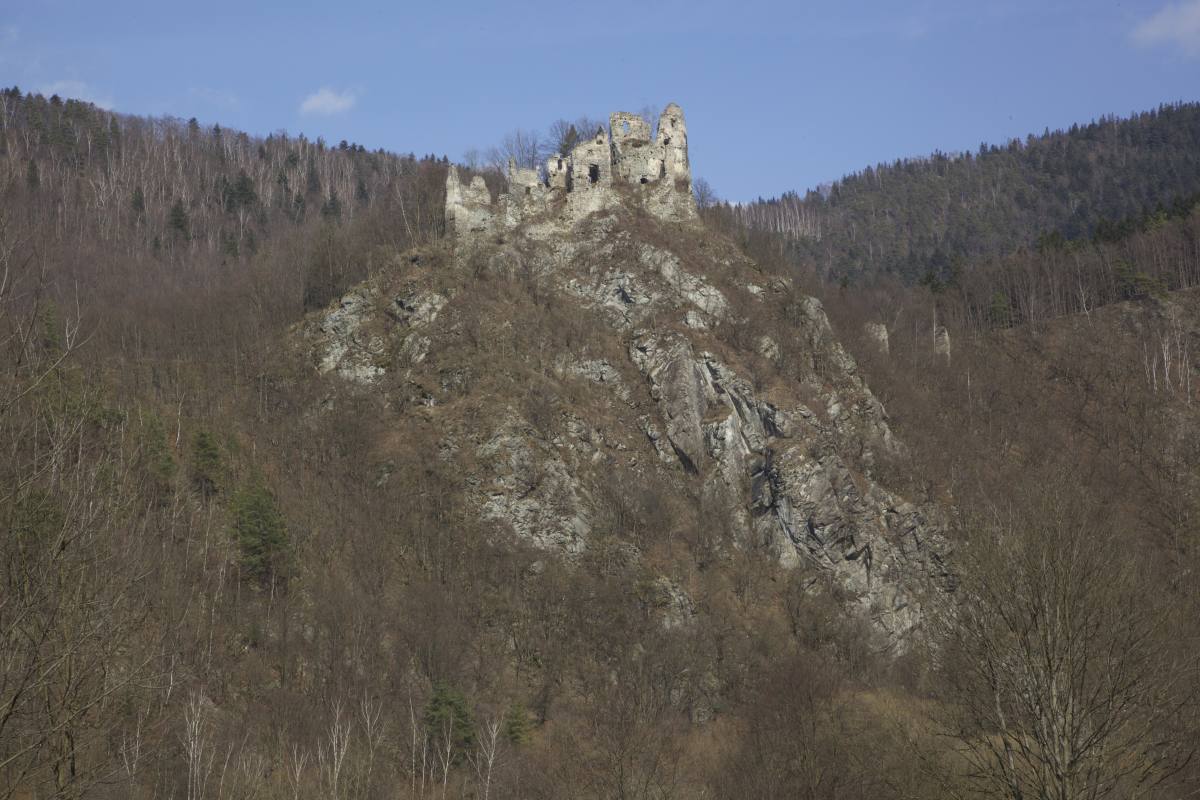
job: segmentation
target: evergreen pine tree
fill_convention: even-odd
[[[193,484],[204,497],[211,497],[218,491],[223,475],[223,459],[218,445],[213,435],[206,431],[198,431],[193,438],[192,447],[191,472]]]
[[[520,745],[528,742],[532,734],[533,723],[529,713],[523,704],[513,703],[508,709],[504,718],[504,734],[508,741],[515,745]]]
[[[433,694],[426,709],[424,721],[431,738],[442,740],[444,747],[445,737],[449,737],[454,763],[460,763],[473,752],[476,741],[474,721],[464,696],[458,691],[445,682],[440,681],[434,684]]]
[[[341,204],[336,191],[331,191],[329,199],[323,205],[321,211],[322,216],[329,219],[339,219],[341,215]]]
[[[187,239],[190,237],[190,223],[187,212],[181,200],[176,200],[170,210],[168,217],[168,228],[173,231],[179,234],[182,238]]]
[[[241,564],[252,576],[260,580],[265,580],[278,572],[281,559],[287,544],[287,534],[285,522],[270,492],[261,483],[257,483],[241,489],[231,498],[230,507],[233,518],[233,535],[241,551]]]

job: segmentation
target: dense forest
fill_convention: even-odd
[[[911,283],[929,276],[940,280],[982,258],[1006,256],[1018,248],[1034,246],[1040,236],[1057,235],[1074,241],[1104,232],[1105,225],[1170,208],[1173,203],[1200,193],[1200,103],[1178,103],[1126,118],[1108,118],[999,145],[982,144],[977,151],[906,159],[874,166],[835,182],[828,191],[793,194],[720,209],[738,223],[759,230],[784,234],[797,262],[809,263],[834,280],[854,280],[864,275],[891,274]]]
[[[371,152],[343,141],[336,146],[279,133],[260,140],[215,126],[202,129],[196,120],[138,118],[111,113],[79,101],[23,94],[15,88],[0,93],[0,123],[5,133],[3,155],[10,170],[19,171],[23,202],[12,205],[10,224],[31,224],[32,219],[50,232],[48,246],[76,253],[98,248],[106,255],[120,254],[125,267],[145,281],[142,271],[149,263],[176,263],[189,265],[153,281],[198,282],[217,290],[210,270],[223,269],[234,279],[248,270],[233,265],[258,263],[253,257],[267,239],[276,245],[324,232],[323,246],[303,248],[308,255],[304,269],[275,277],[267,300],[321,306],[369,270],[369,258],[347,258],[342,249],[347,238],[332,231],[361,230],[396,248],[440,235],[446,159]],[[104,263],[77,267],[82,271],[69,277],[87,287],[101,279],[95,270],[116,268]]]
[[[773,260],[808,277],[814,286],[878,300],[870,314],[884,324],[893,325],[902,310],[896,299],[905,297],[931,300],[930,327],[949,326],[972,333],[1042,322],[1124,301],[1165,297],[1169,292],[1194,288],[1200,281],[1196,270],[1200,263],[1200,199],[1193,195],[1156,208],[1153,212],[1113,221],[1104,220],[1093,235],[1069,239],[1058,233],[1041,234],[1032,246],[1021,246],[1004,255],[978,257],[951,268],[943,274],[926,273],[914,286],[899,275],[883,273],[863,276],[852,286],[845,280],[830,281],[810,262],[796,259],[798,254],[782,236],[743,227],[716,208],[706,210],[709,224],[738,238],[762,260]]]
[[[322,378],[290,345],[309,311],[327,308],[360,280],[412,268],[466,283],[450,266],[442,215],[447,159],[391,154],[277,134],[263,138],[183,120],[139,118],[11,89],[0,94],[0,727],[0,798],[645,798],[1184,797],[1200,783],[1196,705],[1200,550],[1200,423],[1193,398],[1190,342],[1200,334],[1200,211],[1200,105],[1174,106],[964,156],[875,168],[838,184],[832,195],[707,211],[697,248],[732,239],[760,265],[762,283],[785,277],[819,298],[905,444],[877,468],[915,502],[944,504],[955,548],[958,612],[931,613],[926,635],[896,648],[854,612],[844,590],[814,568],[785,569],[756,549],[722,548],[715,514],[661,506],[653,482],[613,484],[604,496],[612,534],[574,563],[511,540],[458,502],[462,476],[439,458],[432,423],[404,442],[411,455],[397,463],[375,464],[363,455],[420,403],[398,395],[376,406]],[[458,320],[467,367],[508,371],[527,383],[529,415],[553,430],[557,407],[531,354],[585,341],[592,319],[524,274],[488,277],[482,266],[461,290],[481,316]],[[698,625],[663,628],[660,611],[672,601],[643,565],[654,558],[689,562]],[[771,320],[747,320],[723,335],[755,342]],[[491,398],[483,381],[451,387],[484,408]],[[889,349],[863,333],[866,322],[885,325]],[[947,329],[952,352],[931,347],[936,329]],[[478,319],[499,308],[505,324],[484,329]]]

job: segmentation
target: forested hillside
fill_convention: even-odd
[[[1179,103],[1125,118],[1109,118],[1000,145],[981,145],[978,151],[901,160],[871,167],[835,182],[827,193],[787,194],[779,198],[717,209],[745,226],[787,235],[795,261],[811,264],[833,280],[853,280],[862,275],[889,273],[911,283],[928,276],[942,280],[982,257],[1004,256],[1021,247],[1031,247],[1042,235],[1057,234],[1068,239],[1088,238],[1104,229],[1104,224],[1155,212],[1200,192],[1200,103]]]
[[[1182,197],[1196,171],[1196,106],[1176,107],[978,156],[872,170],[826,200],[798,200],[823,226],[812,240],[746,228],[729,208],[669,224],[629,206],[586,215],[548,235],[544,216],[460,251],[444,237],[446,162],[279,134],[260,138],[191,121],[133,117],[10,89],[0,101],[0,798],[357,800],[475,798],[920,800],[953,796],[1182,798],[1200,785],[1197,674],[1200,547],[1199,418],[1191,356],[1200,345],[1200,302],[1188,291],[1200,278],[1196,208]],[[928,254],[952,240],[958,249],[922,283],[927,264],[857,285],[835,279],[900,249]],[[1059,204],[1093,215],[1053,236],[1033,221]],[[933,206],[899,204],[919,239],[900,235],[899,211],[871,213],[885,188]],[[1087,162],[1061,189],[1029,157]],[[988,218],[1003,219],[977,243],[955,220]],[[770,530],[785,511],[796,524],[770,541],[734,532]],[[873,596],[909,628],[881,628]],[[777,544],[783,544],[814,556],[783,565]]]
[[[0,183],[0,443],[0,797],[350,798],[519,797],[675,797],[737,794],[741,777],[758,781],[764,798],[803,779],[786,766],[787,741],[768,756],[783,766],[766,773],[754,763],[763,751],[738,745],[744,725],[808,725],[804,739],[839,776],[819,783],[844,796],[877,796],[890,780],[918,786],[929,780],[905,764],[864,689],[891,670],[890,649],[836,582],[808,568],[784,571],[764,548],[731,549],[723,519],[732,510],[699,503],[701,485],[683,469],[667,474],[686,504],[652,474],[604,468],[609,451],[631,464],[661,460],[643,429],[587,433],[609,402],[634,415],[640,406],[597,395],[593,379],[619,390],[625,346],[615,347],[601,314],[509,259],[458,262],[441,238],[445,164],[273,136],[266,140],[174,120],[146,120],[11,91],[5,95]],[[558,467],[538,459],[568,443],[583,450],[598,482],[578,489],[594,504],[592,545],[574,560],[537,549],[468,504],[482,460],[554,514],[574,502]],[[378,353],[344,329],[350,345],[396,376],[369,396],[334,375],[322,376],[302,345],[306,310],[330,321],[371,286],[395,286],[378,308],[389,325],[431,319],[451,300],[418,352]],[[717,333],[708,346],[752,352],[766,323],[744,320]],[[674,245],[707,260],[734,247],[694,227]],[[827,338],[787,369],[846,370]],[[776,719],[758,716],[780,685],[811,683]],[[746,308],[761,303],[742,286],[741,257],[720,266]],[[846,745],[851,738],[879,743],[868,775]],[[772,289],[771,306],[805,319],[794,292]],[[915,661],[886,682],[900,693],[920,668]],[[855,449],[844,433],[820,457]],[[629,380],[639,403],[653,403],[648,385]],[[591,358],[564,375],[562,356]]]
[[[171,283],[176,290],[189,283],[219,290],[212,280],[214,270],[239,281],[246,273],[266,268],[255,256],[260,249],[270,250],[268,261],[289,243],[304,246],[284,272],[272,275],[270,301],[319,307],[369,270],[369,258],[347,256],[346,248],[383,242],[398,247],[440,235],[446,159],[370,152],[344,141],[336,146],[280,133],[261,139],[188,120],[122,116],[79,101],[22,93],[16,87],[0,93],[0,126],[8,192],[18,194],[8,209],[9,225],[36,225],[46,240],[40,247],[93,255],[94,259],[65,259],[76,263],[70,276],[55,274],[56,282],[79,281],[81,289],[123,284],[113,270],[128,269],[145,289]],[[187,265],[164,273],[149,264]]]
[[[0,610],[0,796],[135,796],[143,781],[163,785],[165,794],[204,796],[195,780],[213,774],[213,754],[202,755],[214,721],[200,718],[225,691],[258,693],[267,684],[232,676],[259,624],[243,613],[262,600],[269,609],[292,604],[287,587],[304,538],[295,524],[305,513],[278,495],[306,472],[294,464],[282,480],[274,449],[258,447],[278,418],[280,348],[286,327],[416,243],[439,237],[446,164],[277,135],[262,139],[190,121],[123,116],[80,102],[11,91],[0,94],[0,340],[5,368],[0,383],[0,515],[3,570]],[[185,749],[201,760],[181,783],[172,776],[186,708],[197,727]]]

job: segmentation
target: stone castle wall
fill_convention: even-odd
[[[610,116],[609,132],[602,128],[576,144],[568,155],[553,154],[546,162],[544,173],[508,162],[508,190],[493,204],[481,177],[477,176],[465,187],[455,167],[451,167],[447,177],[445,213],[448,233],[458,239],[480,235],[499,227],[512,227],[531,216],[558,210],[573,218],[604,209],[622,200],[613,189],[619,185],[631,187],[648,212],[663,219],[689,220],[697,216],[688,158],[686,125],[681,107],[672,102],[661,113],[656,136],[652,140],[650,124],[639,115],[619,111]]]

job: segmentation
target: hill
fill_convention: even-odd
[[[3,499],[5,584],[5,663],[0,765],[10,789],[153,796],[217,786],[213,759],[236,758],[224,779],[241,791],[287,793],[289,781],[335,793],[475,791],[486,737],[503,757],[494,791],[556,796],[565,784],[593,794],[696,792],[715,778],[703,763],[705,740],[736,719],[720,710],[747,701],[774,663],[815,671],[806,653],[843,673],[865,675],[911,636],[925,590],[938,576],[935,524],[872,477],[876,460],[897,448],[881,408],[834,337],[820,305],[783,276],[765,273],[697,219],[681,112],[670,106],[654,142],[639,125],[580,143],[548,186],[514,166],[496,200],[484,179],[440,162],[366,153],[278,135],[262,140],[187,123],[118,117],[82,104],[10,94],[5,133],[5,347]]]
[[[1089,238],[1109,223],[1169,209],[1173,203],[1200,194],[1200,103],[1179,103],[1123,118],[1112,117],[1000,145],[981,145],[978,151],[882,163],[834,182],[828,191],[797,194],[714,210],[743,225],[788,236],[794,262],[810,265],[835,281],[886,273],[912,283],[928,276],[942,280],[982,258],[1004,256],[1021,247],[1032,247],[1040,236],[1057,234],[1067,239]]]
[[[1067,779],[1120,792],[1181,793],[1194,774],[1195,540],[1190,368],[1191,296],[1151,292],[1091,315],[972,327],[951,311],[956,291],[879,284],[859,291],[811,280],[764,238],[729,234],[694,205],[683,111],[668,105],[655,129],[631,113],[551,159],[544,174],[513,162],[506,175],[279,135],[261,139],[186,122],[146,120],[8,91],[0,120],[0,354],[0,796],[372,798],[946,797],[1012,782],[1028,797],[1068,751]],[[1017,742],[1025,750],[1019,774],[987,748]],[[1067,608],[1049,635],[1031,637],[1021,624]],[[1188,216],[1129,236],[1187,235]],[[1069,718],[1077,724],[1051,741],[1044,732]]]

